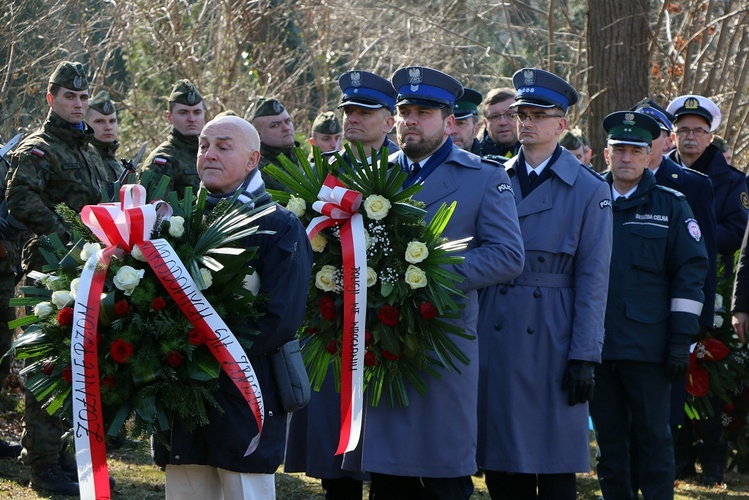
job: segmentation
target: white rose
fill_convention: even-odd
[[[324,265],[321,270],[317,272],[315,280],[315,286],[320,289],[324,291],[335,291],[337,286],[336,279],[336,267],[329,265]]]
[[[80,282],[80,278],[75,278],[71,281],[70,286],[70,294],[73,299],[75,299],[77,294],[77,290],[79,286]]]
[[[145,275],[145,270],[132,268],[131,266],[124,266],[119,269],[113,280],[115,286],[119,289],[123,291],[126,296],[130,296],[138,285],[140,281]]]
[[[722,309],[723,307],[723,296],[719,293],[715,295],[715,309]]]
[[[313,238],[310,243],[313,251],[318,253],[322,253],[327,245],[327,240],[322,234],[318,233]]]
[[[176,238],[180,238],[184,233],[184,225],[185,221],[183,217],[179,216],[174,216],[169,219],[170,224],[169,231],[168,231],[170,235]]]
[[[722,315],[715,315],[714,318],[714,324],[715,328],[721,328],[724,322],[724,319]]]
[[[405,260],[410,263],[415,264],[420,263],[428,257],[429,253],[427,246],[423,243],[419,241],[412,241],[408,243],[405,255]]]
[[[368,217],[373,220],[380,220],[386,217],[391,207],[390,201],[385,197],[378,195],[369,195],[364,201],[364,206]]]
[[[304,216],[306,212],[306,203],[304,199],[291,195],[288,203],[286,208],[292,212],[298,217]]]
[[[81,260],[86,261],[93,255],[95,255],[101,248],[100,244],[96,243],[86,243],[81,251],[80,256]]]
[[[147,262],[147,260],[141,250],[138,246],[139,245],[134,245],[131,251],[131,256],[135,259],[142,262]]]
[[[56,291],[52,293],[51,301],[58,309],[60,309],[72,303],[74,300],[69,291]]]
[[[428,282],[426,274],[424,271],[417,267],[412,265],[409,265],[406,271],[405,276],[405,281],[412,289],[416,289],[426,287]]]
[[[200,268],[200,273],[205,285],[202,289],[206,289],[210,287],[212,284],[212,274],[208,269],[204,268]]]
[[[56,276],[51,275],[47,275],[41,280],[44,285],[48,290],[52,291],[65,290],[65,285],[63,280]]]
[[[33,314],[39,318],[43,318],[48,316],[53,313],[54,309],[51,303],[47,301],[35,305],[33,308]]]
[[[370,234],[367,230],[368,229],[364,229],[365,248],[368,250],[372,245],[373,244],[373,240]]]
[[[377,283],[378,276],[375,270],[372,268],[368,266],[367,269],[367,275],[366,279],[368,288],[372,286]]]

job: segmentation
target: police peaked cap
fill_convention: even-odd
[[[102,90],[97,93],[95,97],[89,101],[89,109],[93,109],[98,112],[104,115],[109,115],[115,113],[116,109],[112,101],[109,92]]]
[[[690,115],[696,115],[705,119],[709,126],[709,132],[715,131],[720,125],[722,117],[720,110],[716,104],[711,100],[703,96],[697,95],[683,95],[675,99],[668,105],[667,110],[676,117],[674,124],[681,116]]]
[[[535,68],[523,68],[513,74],[513,84],[517,91],[514,103],[509,107],[526,106],[547,108],[559,107],[565,111],[577,102],[579,97],[577,91],[567,82],[558,76],[547,71]]]
[[[80,91],[88,89],[88,81],[85,72],[81,63],[68,61],[62,61],[57,67],[50,77],[49,83],[58,85],[67,89],[76,91]]]
[[[183,79],[178,81],[174,86],[169,97],[169,102],[189,106],[193,106],[202,102],[203,98],[195,85],[187,79]]]
[[[339,107],[353,105],[373,109],[386,108],[393,112],[396,101],[397,93],[390,81],[371,72],[356,70],[352,70],[341,75],[337,81],[343,93]]]
[[[456,100],[454,111],[455,119],[460,120],[465,119],[471,116],[478,116],[478,106],[482,103],[483,97],[481,93],[473,89],[465,87],[463,96],[460,99]]]
[[[413,66],[397,70],[391,77],[392,85],[398,93],[397,98],[397,105],[413,104],[429,108],[438,108],[445,107],[454,108],[456,99],[460,98],[464,92],[462,84],[454,78],[437,70],[425,67]]]
[[[649,115],[637,112],[629,111],[618,111],[610,114],[604,118],[602,125],[607,134],[607,143],[611,145],[622,144],[627,144],[640,147],[646,147],[651,145],[654,138],[658,138],[661,133],[661,129],[657,121]]]
[[[660,128],[668,132],[672,132],[673,128],[673,122],[675,121],[675,117],[665,109],[657,104],[653,101],[647,98],[643,99],[630,110],[640,113],[648,115],[655,119],[659,124]]]

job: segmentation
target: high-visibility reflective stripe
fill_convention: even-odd
[[[700,315],[703,307],[703,303],[698,301],[689,299],[681,298],[675,298],[671,300],[671,312],[683,312],[690,313],[694,314],[698,316]]]

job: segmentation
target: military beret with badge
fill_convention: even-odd
[[[478,116],[478,107],[483,100],[482,94],[476,90],[465,87],[463,95],[461,98],[457,99],[454,108],[455,120],[461,120],[466,119],[471,116]]]
[[[341,133],[342,127],[335,113],[331,111],[327,111],[317,116],[314,121],[312,127],[312,131],[322,134],[332,135]]]
[[[630,145],[640,147],[648,147],[652,145],[652,140],[660,136],[661,129],[657,121],[649,115],[631,111],[619,111],[610,114],[605,117],[602,123],[603,128],[607,133],[607,143],[610,145]]]
[[[283,105],[277,99],[271,98],[259,97],[255,103],[249,120],[252,121],[256,118],[266,116],[275,116],[281,114],[285,109]]]
[[[80,91],[88,89],[88,81],[85,72],[81,63],[68,61],[62,61],[57,67],[50,77],[49,83],[57,85],[64,88],[76,91]]]
[[[337,81],[343,94],[338,108],[350,105],[373,109],[386,108],[393,112],[396,101],[397,93],[390,81],[371,72],[357,70],[353,70],[342,74]]]
[[[440,71],[425,67],[413,66],[399,69],[392,75],[391,80],[393,86],[398,93],[397,98],[397,105],[403,105],[412,104],[428,108],[440,108],[445,107],[454,108],[456,100],[463,95],[464,89],[461,83],[454,78]]]
[[[95,97],[89,101],[89,109],[92,109],[104,115],[109,115],[115,113],[116,109],[112,100],[109,93],[104,90],[102,90],[97,93]]]
[[[529,106],[549,109],[555,107],[561,108],[565,113],[569,106],[576,104],[579,98],[577,91],[567,82],[558,76],[547,71],[535,68],[524,68],[514,73],[513,78],[513,84],[517,91],[514,103],[509,107]]]
[[[190,106],[196,105],[203,101],[203,97],[193,83],[186,79],[182,79],[175,84],[169,97],[169,102]]]

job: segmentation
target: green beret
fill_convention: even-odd
[[[341,125],[335,113],[331,111],[327,111],[317,116],[312,125],[312,131],[318,133],[332,135],[340,133],[342,129]]]
[[[271,98],[260,97],[256,102],[249,121],[253,121],[256,117],[271,116],[275,116],[281,114],[285,109],[283,105],[278,100]]]
[[[102,90],[97,93],[95,97],[89,101],[89,109],[93,109],[98,112],[104,115],[109,115],[115,113],[116,109],[112,101],[108,92],[104,90]]]
[[[84,70],[82,64],[77,62],[63,61],[57,67],[50,78],[49,83],[58,85],[67,89],[77,91],[86,90],[88,87],[88,81]]]
[[[178,81],[174,86],[171,94],[169,97],[169,103],[176,103],[188,106],[193,106],[199,104],[204,99],[194,84],[186,79]]]

